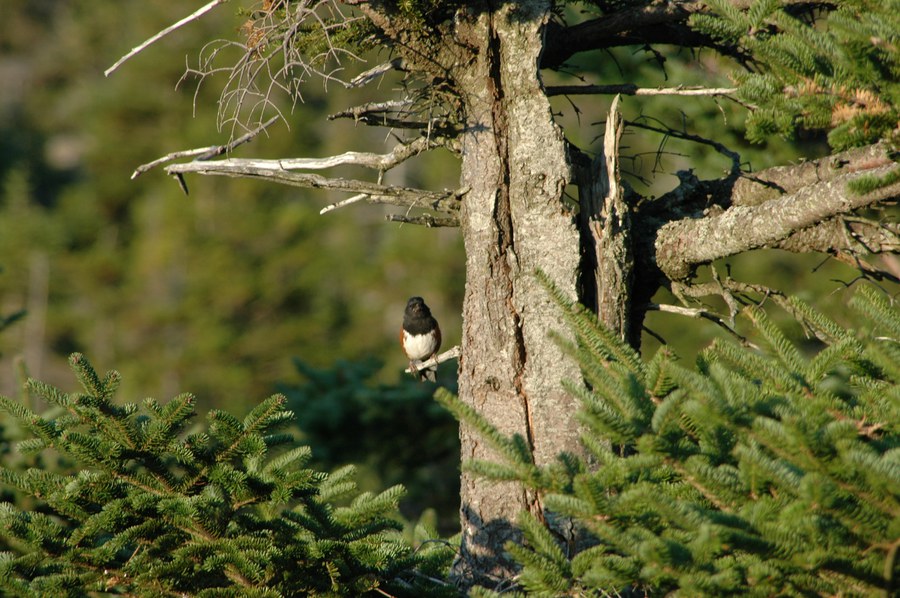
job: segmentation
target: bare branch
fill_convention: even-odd
[[[350,151],[339,155],[322,158],[301,158],[268,160],[264,159],[247,159],[235,161],[245,165],[263,169],[296,170],[318,170],[347,165],[360,166],[384,172],[425,151],[440,146],[439,142],[433,138],[419,137],[409,143],[396,145],[389,153],[383,154]]]
[[[400,111],[415,104],[416,100],[412,98],[404,98],[406,99],[380,102],[371,102],[328,115],[328,120],[335,120],[339,118],[352,118],[359,121],[363,116],[382,115],[396,111]]]
[[[138,167],[131,175],[131,179],[135,179],[145,172],[160,165],[176,159],[188,157],[197,156],[196,160],[200,161],[207,160],[219,155],[225,154],[231,151],[235,148],[251,140],[260,133],[279,119],[279,116],[274,116],[258,127],[235,140],[223,145],[192,149],[174,152]]]
[[[389,214],[385,216],[387,221],[421,225],[429,228],[444,227],[457,227],[460,225],[459,218],[455,216],[445,217],[436,217],[429,215],[425,215],[413,217],[399,214]]]
[[[763,285],[740,282],[730,278],[722,279],[713,282],[692,284],[673,283],[672,290],[679,296],[686,296],[696,299],[701,297],[718,296],[723,298],[730,305],[736,301],[744,305],[752,305],[762,306],[766,301],[770,300],[793,317],[798,322],[802,325],[809,337],[815,337],[825,342],[830,340],[827,334],[813,322],[809,321],[806,314],[797,308],[788,297],[781,292]],[[740,310],[735,311],[731,308],[735,316]],[[757,295],[759,299],[752,298]]]
[[[368,194],[359,194],[324,207],[320,211],[320,215],[323,215],[329,212],[358,202],[368,198]]]
[[[239,166],[247,166],[261,169],[280,170],[317,170],[346,165],[361,166],[385,172],[418,154],[441,145],[440,138],[419,137],[411,142],[398,144],[387,154],[379,154],[364,152],[349,152],[324,158],[305,158],[269,160],[261,159],[236,159],[215,162],[225,168],[235,168]],[[203,161],[228,152],[253,138],[279,118],[276,115],[256,129],[227,144],[174,152],[137,168],[132,175],[132,179],[149,170],[164,163],[183,157],[199,156],[195,161]],[[180,170],[174,168],[166,171],[171,174],[178,172],[191,172],[189,168]]]
[[[724,316],[705,309],[684,307],[668,304],[661,304],[651,303],[646,307],[650,311],[657,311],[677,314],[697,319],[705,319],[714,323],[736,337],[736,338],[745,344],[747,339],[735,331],[733,327],[733,317],[730,324]]]
[[[848,174],[802,188],[791,194],[754,206],[734,205],[720,214],[699,218],[688,218],[666,224],[659,231],[655,241],[656,263],[670,280],[682,280],[688,277],[697,265],[755,248],[773,247],[802,229],[817,225],[824,220],[895,197],[900,197],[900,182],[860,195],[855,195],[847,189],[847,183],[855,178],[855,174]],[[893,166],[882,166],[865,172],[877,176],[885,174]]]
[[[864,256],[888,253],[900,253],[900,226],[895,222],[880,222],[865,218],[841,216],[827,220],[815,226],[800,230],[775,246],[778,248],[794,252],[818,252],[830,254],[837,260],[859,270],[863,277],[876,280],[887,280],[900,283],[900,279],[893,273],[877,267],[864,260]]]
[[[866,171],[881,166],[886,166],[894,163],[888,154],[889,148],[884,142],[871,145],[792,165],[773,167],[754,174],[746,174],[736,181],[730,193],[729,203],[733,205],[756,205],[785,194],[789,194],[810,185],[834,179],[845,174]]]
[[[612,95],[616,94],[642,96],[674,95],[681,96],[723,96],[728,97],[736,92],[738,88],[709,88],[697,86],[681,86],[665,88],[641,88],[633,84],[617,84],[613,85],[584,85],[550,86],[545,89],[548,96],[569,95],[604,94]]]
[[[213,0],[193,13],[157,33],[153,36],[134,48],[110,67],[103,72],[106,78],[125,62],[168,34],[189,23],[200,18],[215,7],[228,1],[229,0]]]
[[[663,134],[664,135],[711,146],[718,152],[732,160],[732,173],[735,174],[739,173],[741,169],[741,159],[739,154],[728,148],[722,143],[693,134],[669,128],[661,128],[634,121],[628,121],[627,125]],[[681,180],[687,175],[680,175],[680,173],[676,173]]]
[[[461,355],[461,347],[458,345],[426,361],[414,364],[414,368],[416,372],[436,366],[452,359],[458,359]],[[409,367],[404,371],[407,373],[414,373],[413,368]]]
[[[337,178],[328,178],[314,174],[293,172],[278,167],[278,161],[262,161],[230,159],[216,161],[194,162],[166,166],[167,174],[179,176],[188,173],[259,179],[300,187],[326,189],[367,195],[366,200],[370,203],[382,203],[407,207],[427,208],[442,212],[452,213],[459,209],[459,197],[457,192],[449,191],[437,192],[411,188],[379,184],[360,180]]]
[[[380,110],[368,111],[364,110],[365,105],[329,115],[327,119],[332,120],[340,118],[351,118],[358,122],[371,126],[379,126],[400,129],[413,129],[445,132],[449,130],[448,124],[444,119],[420,120],[409,120],[390,115],[385,111]]]
[[[349,88],[355,88],[363,86],[375,79],[393,70],[402,71],[406,71],[407,67],[405,61],[402,57],[397,57],[390,61],[377,66],[362,73],[344,85]]]
[[[900,226],[895,222],[878,222],[870,219],[855,217],[836,217],[799,231],[777,244],[777,248],[795,252],[810,251],[826,253],[833,251],[845,251],[851,254],[860,256],[865,255],[900,251]]]
[[[366,17],[350,12],[341,0],[305,0],[301,2],[268,2],[253,12],[240,28],[239,41],[217,40],[206,45],[200,53],[196,67],[187,69],[185,74],[199,77],[198,89],[207,77],[214,74],[224,74],[226,79],[221,88],[218,119],[220,127],[238,128],[248,122],[264,120],[272,112],[280,114],[281,107],[275,97],[281,91],[293,102],[303,101],[301,86],[312,77],[321,78],[325,83],[334,82],[348,86],[340,77],[345,60],[363,60],[346,45],[335,39],[353,23]]]

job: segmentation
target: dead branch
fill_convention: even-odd
[[[450,124],[445,119],[417,120],[410,120],[390,115],[385,111],[378,110],[370,112],[360,109],[364,107],[357,107],[333,114],[327,116],[328,120],[335,120],[341,118],[351,118],[355,121],[370,126],[379,126],[399,129],[422,130],[446,132],[450,130]]]
[[[166,167],[166,172],[171,175],[178,176],[189,173],[257,179],[261,179],[297,187],[333,190],[367,195],[366,202],[388,204],[406,207],[425,208],[447,213],[453,213],[459,209],[458,193],[451,191],[436,192],[418,189],[380,184],[359,180],[339,178],[329,178],[314,174],[293,172],[270,164],[260,167],[259,162],[268,163],[269,161],[228,159],[224,160],[176,164]]]
[[[208,160],[219,155],[225,154],[231,151],[235,148],[251,140],[260,133],[279,119],[279,116],[274,116],[264,123],[255,129],[227,144],[174,152],[138,167],[131,175],[131,179],[135,179],[145,172],[165,163],[181,158],[199,156],[195,159],[199,161]]]
[[[411,142],[399,144],[386,154],[379,154],[364,152],[347,152],[338,155],[322,158],[258,159],[234,159],[217,163],[224,164],[228,162],[227,168],[245,166],[262,169],[281,170],[318,170],[347,165],[360,166],[384,172],[425,151],[440,146],[439,141],[433,138],[419,137]]]
[[[191,22],[200,18],[205,14],[217,6],[225,3],[228,0],[213,0],[191,14],[157,33],[153,36],[134,48],[110,67],[103,72],[106,78],[125,62],[168,34]]]
[[[416,372],[439,365],[441,363],[454,359],[458,359],[461,355],[461,347],[458,345],[426,361],[414,364],[413,365]],[[409,367],[404,371],[407,373],[414,373],[413,368]]]
[[[692,308],[666,304],[649,303],[647,307],[648,311],[657,311],[676,314],[698,319],[705,319],[714,323],[738,339],[741,343],[747,343],[747,339],[738,333],[733,327],[733,318],[730,324],[724,316],[708,310],[700,308]]]
[[[668,137],[673,137],[710,146],[719,153],[729,158],[732,162],[732,173],[735,174],[739,173],[741,168],[741,159],[739,154],[721,143],[701,136],[669,128],[662,128],[635,121],[627,121],[626,125],[647,130],[662,134]]]
[[[370,102],[359,106],[355,106],[327,116],[328,120],[335,120],[341,118],[352,118],[356,121],[366,117],[384,116],[391,112],[409,112],[404,109],[414,105],[417,101],[413,98],[403,98],[405,99],[380,102]]]
[[[377,66],[362,73],[344,85],[349,88],[355,88],[363,86],[375,79],[393,70],[400,71],[406,71],[407,67],[404,58],[398,57],[390,61]]]
[[[387,221],[419,225],[430,228],[443,227],[459,227],[459,218],[455,216],[445,217],[437,217],[429,215],[416,216],[414,217],[398,214],[389,214],[385,216]]]
[[[770,300],[800,323],[808,337],[814,337],[824,342],[831,340],[825,332],[813,322],[809,321],[806,314],[796,306],[786,295],[779,291],[762,285],[736,281],[730,278],[724,280],[698,284],[689,284],[673,283],[673,293],[677,289],[678,296],[688,296],[698,300],[702,297],[719,296],[728,301],[738,300],[742,305],[752,305],[762,306],[765,302]]]
[[[887,143],[878,143],[867,146],[853,149],[814,160],[805,161],[797,164],[773,167],[756,173],[744,175],[734,183],[729,200],[730,205],[756,205],[783,195],[793,193],[810,185],[831,180],[846,174],[865,171],[895,163],[888,155],[889,149]]]
[[[351,197],[329,205],[324,207],[320,211],[320,215],[322,215],[329,212],[358,202],[367,199],[368,195],[366,194],[359,194]]]
[[[241,27],[239,41],[217,40],[206,45],[200,54],[196,67],[187,69],[185,74],[199,77],[198,87],[212,74],[223,74],[226,80],[221,88],[218,119],[220,127],[225,128],[229,125],[236,128],[249,121],[261,120],[273,111],[280,114],[279,104],[273,96],[282,92],[293,101],[303,101],[301,86],[313,76],[327,83],[335,82],[344,86],[349,84],[340,78],[347,60],[362,61],[361,57],[335,38],[353,23],[366,17],[350,12],[341,0],[307,0],[294,3],[274,2],[253,11]],[[306,43],[315,36],[315,44]],[[229,50],[236,50],[237,57]]]
[[[900,197],[900,182],[860,195],[855,195],[847,189],[847,184],[859,174],[884,175],[893,167],[889,165],[865,170],[859,173],[844,174],[829,180],[803,187],[792,193],[757,205],[736,205],[718,214],[699,218],[687,218],[666,224],[659,230],[655,240],[656,264],[670,280],[683,280],[689,277],[696,266],[755,248],[774,247],[799,231],[815,226],[828,219],[893,198]]]
[[[305,158],[269,160],[261,159],[233,159],[215,162],[223,168],[230,169],[245,167],[274,170],[319,170],[345,165],[361,166],[385,172],[414,156],[440,145],[440,138],[419,137],[411,142],[398,144],[390,152],[383,154],[363,152],[346,152],[342,154],[323,158]],[[172,160],[184,157],[199,156],[195,161],[204,161],[216,156],[221,155],[250,140],[280,117],[276,116],[254,130],[227,144],[174,152],[137,168],[132,175],[132,179],[155,167]],[[189,167],[182,170],[174,168],[166,170],[171,174],[178,172],[190,172]]]
[[[866,255],[893,252],[900,252],[900,226],[895,222],[881,222],[861,217],[836,217],[798,231],[776,245],[777,248],[795,252],[807,252],[811,251],[825,253],[836,251],[859,257]]]
[[[633,84],[619,84],[615,85],[584,85],[550,86],[545,89],[548,96],[567,95],[585,95],[589,94],[608,95],[619,95],[651,96],[666,95],[689,96],[720,96],[729,97],[736,92],[738,88],[708,88],[697,86],[681,86],[666,88],[641,88]]]

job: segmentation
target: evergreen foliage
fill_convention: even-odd
[[[826,341],[826,347],[811,357],[800,352],[759,308],[748,310],[750,319],[765,340],[765,351],[717,341],[699,356],[695,369],[686,367],[664,350],[646,363],[601,326],[594,317],[552,288],[552,294],[565,310],[577,340],[566,347],[578,358],[590,390],[581,390],[584,458],[565,455],[555,467],[539,468],[516,448],[516,439],[506,439],[451,394],[440,396],[464,421],[478,428],[507,461],[500,465],[471,463],[467,466],[491,479],[517,479],[543,493],[546,509],[574,519],[597,543],[577,554],[566,554],[551,533],[528,514],[520,519],[525,544],[507,546],[523,568],[518,582],[530,596],[605,595],[627,590],[659,596],[674,592],[685,595],[890,595],[898,589],[900,515],[900,312],[879,292],[862,286],[849,304],[871,325],[867,333],[852,334],[799,301],[793,300],[806,325]]]
[[[0,504],[0,525],[10,550],[0,554],[0,587],[7,596],[78,596],[111,593],[139,596],[363,596],[385,591],[394,596],[453,595],[449,586],[435,581],[453,553],[441,543],[427,543],[415,551],[400,536],[395,514],[403,489],[398,485],[378,494],[357,492],[351,466],[326,474],[307,467],[311,449],[293,445],[291,436],[276,431],[293,417],[281,395],[269,397],[242,419],[220,410],[209,411],[205,428],[194,424],[194,398],[185,393],[164,404],[152,399],[121,405],[112,402],[120,377],[114,370],[101,377],[81,354],[73,354],[70,361],[84,392],[67,393],[35,380],[28,380],[28,392],[53,405],[43,416],[10,398],[0,396],[0,408],[13,415],[30,435],[18,444],[18,450],[31,453],[55,451],[77,465],[70,473],[35,468],[19,471],[6,465],[0,472],[0,482],[37,501],[31,510],[9,503]]]
[[[819,13],[812,7],[794,11],[780,0],[758,0],[745,13],[726,0],[708,0],[713,14],[694,14],[691,23],[695,29],[736,50],[747,58],[750,69],[737,77],[740,96],[755,107],[747,122],[747,135],[753,141],[764,141],[771,135],[792,136],[797,128],[827,130],[830,146],[839,150],[875,142],[896,132],[900,113],[900,0],[853,0],[838,2],[836,10]]]
[[[394,384],[375,384],[372,379],[384,366],[379,360],[354,361],[340,360],[329,368],[316,368],[298,359],[294,363],[304,380],[298,384],[280,384],[277,389],[287,397],[286,407],[295,412],[301,441],[315,447],[313,465],[328,470],[345,463],[360,465],[360,484],[365,488],[382,488],[402,482],[408,491],[400,505],[405,518],[416,519],[427,509],[435,509],[442,530],[452,534],[459,528],[459,443],[457,423],[453,417],[433,400],[435,385],[420,382],[406,373]],[[438,383],[445,388],[455,389],[455,363],[448,363],[439,368]]]

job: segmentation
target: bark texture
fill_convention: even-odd
[[[579,192],[579,222],[583,260],[581,268],[581,302],[595,313],[604,324],[633,346],[639,347],[643,309],[633,304],[632,291],[634,287],[634,259],[631,235],[632,208],[626,204],[619,176],[618,153],[623,124],[618,108],[618,95],[611,106],[606,125],[603,153],[595,160],[586,160],[581,156],[573,158]]]
[[[544,270],[565,292],[575,296],[579,256],[578,235],[573,216],[562,201],[570,173],[562,132],[554,122],[537,73],[543,28],[551,3],[538,0],[473,9],[457,23],[460,38],[472,48],[471,59],[456,75],[464,107],[466,131],[462,139],[462,185],[468,189],[460,214],[467,260],[459,386],[460,396],[506,434],[520,434],[527,440],[537,463],[552,462],[560,451],[577,449],[577,427],[574,420],[575,400],[562,389],[560,380],[580,377],[577,367],[550,339],[549,331],[565,332],[560,314],[534,276],[536,269]],[[462,552],[456,575],[464,584],[481,583],[489,586],[510,578],[515,569],[503,551],[503,543],[518,536],[512,524],[523,509],[543,518],[539,497],[512,483],[488,483],[464,471],[461,484]],[[497,460],[475,430],[461,426],[462,459]]]
[[[813,229],[828,225],[829,219],[897,197],[900,193],[900,183],[895,183],[864,194],[857,194],[848,188],[848,183],[859,176],[859,172],[850,172],[798,187],[786,177],[786,185],[792,190],[788,194],[765,200],[766,193],[738,195],[742,202],[718,213],[707,213],[702,217],[686,218],[670,222],[661,227],[656,235],[654,252],[656,264],[669,280],[679,281],[689,278],[697,266],[752,249],[779,247],[788,248],[793,251],[821,251],[827,249],[822,243],[821,234],[828,234],[825,229],[818,231]],[[878,161],[870,168],[861,168],[861,172],[875,176],[884,176],[894,167]],[[851,249],[853,235],[848,235],[844,243],[830,246],[832,250]],[[806,169],[799,169],[802,176]],[[772,174],[781,175],[781,170]]]

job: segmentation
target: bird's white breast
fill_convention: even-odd
[[[428,334],[414,335],[404,331],[403,345],[409,359],[414,360],[422,360],[431,356],[435,350],[435,340],[433,334]]]

